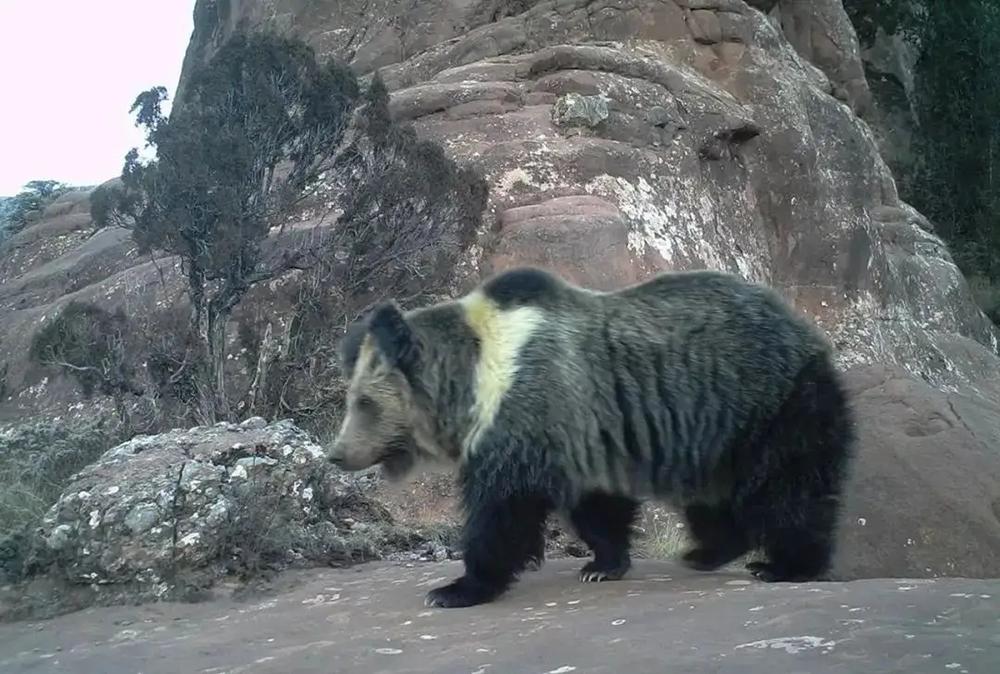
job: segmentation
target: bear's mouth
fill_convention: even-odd
[[[415,457],[409,440],[404,438],[397,438],[383,453],[378,462],[382,467],[384,475],[391,480],[397,480],[401,478],[411,470],[415,463]]]

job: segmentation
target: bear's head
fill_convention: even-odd
[[[421,345],[419,337],[394,302],[386,302],[376,307],[365,320],[359,321],[349,329],[341,344],[341,361],[348,384],[345,413],[337,436],[327,451],[328,460],[347,471],[359,471],[381,463],[387,477],[398,479],[411,470],[420,454],[436,454],[426,446],[429,435],[422,426],[421,420],[426,418],[426,410],[422,410],[418,397]]]

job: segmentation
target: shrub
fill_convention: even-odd
[[[995,149],[1000,141],[1000,127],[996,112],[1000,103],[1000,84],[994,74],[1000,67],[1000,5],[993,0],[965,0],[955,3],[902,0],[845,0],[845,6],[863,43],[871,44],[879,30],[905,37],[915,47],[917,59],[913,69],[914,87],[909,105],[917,121],[913,142],[916,159],[911,175],[900,175],[901,196],[927,215],[950,246],[957,263],[967,277],[983,277],[988,285],[1000,282],[1000,184],[993,177],[1000,174],[1000,153]],[[996,321],[995,304],[987,297],[979,302]]]
[[[78,381],[85,396],[90,397],[96,391],[106,395],[119,396],[124,393],[142,393],[133,382],[133,373],[126,356],[127,319],[121,309],[112,314],[93,304],[71,301],[58,316],[37,333],[32,341],[29,357],[37,363],[58,368]]]
[[[96,224],[129,226],[141,251],[162,250],[182,260],[191,308],[191,333],[197,340],[206,377],[198,389],[205,394],[203,413],[211,417],[229,417],[224,376],[226,328],[233,310],[254,285],[278,276],[300,263],[301,251],[283,251],[277,260],[268,259],[261,247],[271,227],[280,224],[290,208],[322,174],[337,151],[354,106],[358,85],[351,70],[335,62],[319,63],[313,50],[300,40],[263,33],[234,35],[207,62],[192,69],[183,96],[167,118],[161,111],[166,95],[164,87],[153,88],[138,95],[131,110],[146,134],[147,145],[156,149],[156,159],[142,164],[135,148],[126,156],[121,187],[100,189],[91,211]]]
[[[121,429],[109,421],[99,419],[77,423],[46,420],[17,426],[0,432],[0,499],[4,504],[0,509],[0,532],[8,533],[26,522],[37,520],[57,498],[70,477],[79,470],[95,460],[107,449],[125,440]]]
[[[64,488],[74,474],[97,459],[108,449],[126,440],[126,431],[115,422],[100,419],[77,422],[36,421],[0,431],[0,570],[15,576],[23,557],[27,530],[40,520],[51,505],[55,503]]]
[[[253,477],[241,490],[232,506],[227,512],[227,517],[219,536],[218,549],[229,571],[246,579],[281,566],[286,559],[294,538],[282,513],[283,495],[278,484]]]
[[[267,336],[269,317],[247,317],[239,324],[239,337],[252,371],[256,371],[247,411],[278,418],[289,417],[320,435],[337,423],[344,392],[337,360],[337,343],[349,323],[376,302],[391,296],[402,303],[419,303],[446,294],[455,276],[455,268],[476,237],[488,196],[488,187],[481,175],[450,160],[437,143],[418,139],[413,129],[392,119],[389,109],[389,94],[377,73],[365,94],[359,116],[359,132],[337,160],[337,174],[341,181],[338,200],[342,211],[332,232],[327,236],[316,262],[290,286],[284,302],[295,307],[291,322],[284,334]]]

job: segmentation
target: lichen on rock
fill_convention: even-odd
[[[552,108],[552,119],[557,126],[566,127],[596,127],[608,119],[609,115],[607,98],[600,95],[587,96],[574,93],[569,93],[558,98]]]

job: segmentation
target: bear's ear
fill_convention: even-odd
[[[348,380],[353,376],[353,372],[359,356],[361,345],[367,333],[367,326],[364,320],[359,319],[350,325],[341,340],[339,346],[341,365]]]
[[[389,364],[399,369],[408,377],[414,373],[420,355],[419,340],[395,302],[390,301],[378,305],[371,314],[368,323],[368,330],[372,335],[378,349]]]

